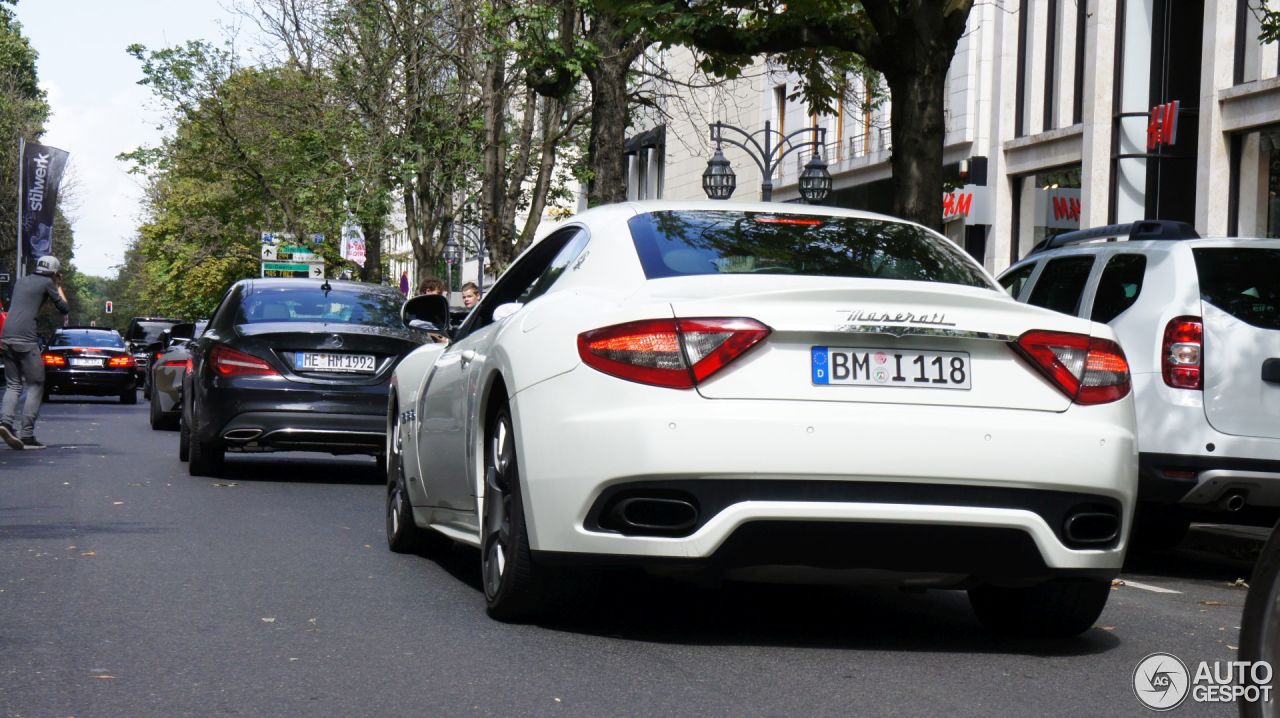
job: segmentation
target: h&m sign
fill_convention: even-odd
[[[1180,101],[1174,101],[1153,107],[1150,111],[1147,132],[1147,151],[1153,151],[1162,146],[1175,144],[1177,136],[1178,113],[1180,108]]]

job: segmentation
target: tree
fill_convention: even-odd
[[[841,94],[846,73],[864,65],[881,74],[891,94],[892,165],[896,215],[940,230],[942,216],[945,79],[974,0],[723,0],[714,4],[689,0],[599,0],[628,17],[633,30],[662,29],[664,43],[689,45],[703,52],[703,68],[731,78],[761,55],[776,56],[803,78],[800,93],[815,111],[829,111],[834,98]]]
[[[39,140],[49,113],[49,107],[39,84],[36,67],[37,54],[8,6],[9,0],[0,1],[0,197],[7,198],[17,197],[19,191],[17,184],[18,144],[21,137],[31,141]],[[15,264],[17,228],[13,202],[7,199],[0,203],[0,266],[11,271]]]

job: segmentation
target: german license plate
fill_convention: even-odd
[[[93,367],[100,368],[104,365],[102,359],[92,358],[70,358],[70,365],[74,367]]]
[[[377,368],[374,355],[364,355],[310,352],[294,352],[294,369],[301,371],[341,372],[372,373]]]
[[[947,389],[971,389],[970,356],[965,352],[921,351],[875,348],[848,348],[816,346],[811,348],[811,375],[813,385],[843,385],[884,386]]]

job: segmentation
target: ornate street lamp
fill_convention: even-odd
[[[709,161],[702,177],[702,184],[704,191],[711,200],[728,200],[736,189],[736,176],[731,167],[730,163],[724,155],[721,149],[718,145],[715,153]]]
[[[808,203],[819,203],[826,199],[830,192],[833,182],[826,163],[819,154],[815,153],[803,170],[798,180],[800,196]]]
[[[453,265],[459,262],[461,258],[461,249],[458,243],[450,235],[444,244],[443,255],[446,265],[446,296],[453,291],[452,270]]]
[[[762,177],[761,196],[763,201],[772,201],[772,175],[785,157],[802,148],[811,147],[815,154],[800,177],[800,194],[808,202],[819,202],[830,192],[831,180],[826,164],[820,157],[825,141],[825,129],[817,126],[802,129],[786,134],[772,129],[770,122],[766,121],[763,130],[751,133],[737,127],[718,122],[711,124],[711,139],[717,148],[703,175],[703,188],[710,199],[728,199],[736,186],[736,179],[729,162],[724,156],[721,149],[722,143],[728,143],[743,150],[760,168]],[[738,134],[741,140],[725,136],[726,130]],[[812,134],[812,140],[796,140],[807,132]]]

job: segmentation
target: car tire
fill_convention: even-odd
[[[447,554],[452,548],[452,540],[436,531],[419,527],[414,520],[404,472],[401,449],[403,438],[401,433],[400,414],[398,406],[393,414],[393,421],[389,430],[392,443],[390,455],[382,454],[377,456],[379,467],[385,471],[387,482],[386,517],[386,535],[389,549],[396,553],[415,553],[435,557]]]
[[[150,427],[154,430],[160,430],[164,428],[163,423],[163,418],[160,409],[157,396],[148,395],[149,403],[149,419]]]
[[[179,419],[179,451],[178,453],[180,461],[185,462],[189,461],[190,447],[190,435],[185,422]]]
[[[1172,549],[1181,543],[1188,533],[1192,520],[1181,507],[1174,505],[1161,505],[1148,503],[1139,505],[1135,515],[1132,537],[1132,544],[1136,550],[1159,551]]]
[[[138,400],[137,392],[136,388],[131,388],[120,394],[120,400],[122,404],[131,405],[137,404]]]
[[[188,466],[190,475],[200,477],[216,477],[222,471],[225,455],[225,447],[218,441],[207,442],[201,440],[196,436],[189,436]]]
[[[524,622],[539,619],[562,597],[558,589],[568,587],[551,568],[535,564],[531,554],[520,486],[513,425],[509,408],[503,405],[488,422],[485,445],[485,483],[481,532],[481,572],[488,614],[494,619],[506,622]]]
[[[143,388],[143,398],[149,400],[152,396],[152,390],[149,372],[144,379],[142,390]]]
[[[1110,581],[1079,578],[1059,578],[1033,586],[1013,588],[983,585],[969,589],[968,593],[972,609],[981,623],[987,628],[997,633],[1049,638],[1065,638],[1079,635],[1091,627],[1102,613],[1111,592]]]
[[[1240,628],[1240,641],[1239,660],[1255,663],[1266,660],[1274,670],[1280,662],[1280,524],[1277,524],[1258,558],[1251,577]],[[1280,697],[1273,695],[1270,704],[1258,701],[1239,700],[1239,715],[1243,718],[1274,718],[1280,715]]]

